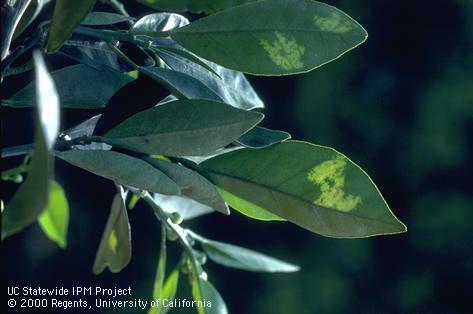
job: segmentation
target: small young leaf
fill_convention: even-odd
[[[144,160],[149,163],[154,167],[162,172],[177,184],[181,191],[182,195],[211,208],[228,215],[229,211],[228,207],[213,184],[196,172],[178,164],[162,160],[151,158],[145,158]]]
[[[188,25],[168,32],[172,38],[182,46],[200,56],[228,68],[257,75],[285,75],[306,72],[333,60],[362,43],[367,37],[366,31],[353,19],[341,11],[327,4],[310,0],[263,0],[232,8],[201,19]]]
[[[103,271],[107,266],[111,272],[115,273],[119,272],[125,267],[126,267],[131,259],[131,238],[130,227],[122,188],[120,186],[120,190],[115,196],[113,200],[109,216],[99,245],[96,255],[93,267],[93,273],[97,275],[103,272]]]
[[[212,284],[208,281],[203,279],[199,279],[202,295],[202,299],[205,300],[204,305],[208,302],[212,305],[208,307],[204,307],[198,308],[203,310],[202,313],[209,314],[228,314],[228,310],[225,303],[223,299],[219,293]],[[194,294],[194,298],[198,301],[198,300]]]
[[[200,238],[202,247],[205,251],[210,259],[217,263],[221,264],[225,266],[245,270],[259,272],[295,272],[299,270],[299,267],[276,259],[258,252],[244,248],[229,244],[206,239]]]
[[[46,49],[49,54],[56,51],[62,46],[63,42],[69,38],[73,31],[85,17],[95,4],[96,0],[84,0],[78,1],[56,0],[55,6],[50,28],[49,27]]]
[[[341,238],[354,238],[405,232],[407,228],[392,213],[377,188],[365,172],[345,156],[330,148],[297,141],[287,141],[262,149],[242,149],[207,160],[199,165],[202,172],[219,187],[225,201],[233,208],[251,217],[258,219],[268,219],[267,213],[272,213],[311,231],[325,236]]]
[[[214,212],[214,209],[208,206],[202,204],[190,198],[183,196],[162,195],[162,194],[155,193],[153,198],[157,204],[167,212],[178,212],[182,216],[183,220],[188,220],[204,215]]]
[[[52,181],[51,180],[47,206],[40,216],[38,218],[38,223],[47,237],[58,244],[60,248],[65,248],[67,245],[67,234],[69,219],[69,207],[67,199],[61,186],[56,181]]]
[[[80,24],[84,25],[93,26],[110,25],[125,22],[131,21],[134,19],[131,17],[129,17],[119,14],[107,12],[91,12],[87,14],[87,15],[82,21]]]
[[[166,226],[163,224],[161,224],[161,230],[160,249],[158,263],[155,278],[153,290],[153,300],[159,300],[163,299],[163,288],[164,278],[166,270],[167,251],[166,244]],[[147,314],[157,314],[161,312],[161,306],[158,306],[150,309]]]
[[[103,139],[108,144],[147,154],[161,154],[169,156],[190,155],[199,155],[214,151],[230,143],[258,123],[264,117],[260,113],[241,110],[220,103],[204,100],[180,100],[166,103],[138,113],[129,118],[105,134]]]
[[[148,191],[169,195],[176,195],[180,194],[180,190],[176,183],[163,173],[143,160],[113,151],[95,150],[68,150],[70,151],[58,152],[55,154],[60,158],[76,166],[89,171],[95,174],[109,179],[123,185],[129,186]]]
[[[47,206],[49,190],[49,178],[53,167],[52,162],[49,156],[49,151],[54,144],[59,128],[59,99],[52,79],[47,70],[42,57],[39,52],[34,52],[36,84],[36,99],[38,104],[37,113],[34,150],[27,179],[13,196],[2,214],[2,239],[20,231],[37,220],[37,218]]]
[[[179,266],[178,266],[174,268],[174,269],[168,277],[165,282],[163,287],[163,291],[162,295],[163,299],[173,300],[177,291],[179,280]],[[168,312],[171,308],[169,307],[165,307],[167,308],[162,307],[160,313],[159,311],[155,314],[164,314]]]
[[[57,87],[62,107],[69,108],[95,109],[105,107],[112,95],[125,85],[137,78],[126,73],[115,73],[102,71],[98,71],[86,65],[79,64],[71,66],[52,72],[51,75]],[[14,107],[27,107],[36,105],[34,90],[35,82],[32,82],[8,99],[2,100],[2,104]]]
[[[291,138],[291,135],[288,133],[283,131],[273,130],[257,126],[252,129],[240,137],[237,142],[245,147],[258,149],[259,148],[263,148],[282,142]]]

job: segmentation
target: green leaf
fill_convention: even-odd
[[[228,207],[218,192],[215,186],[205,178],[196,172],[178,164],[162,160],[147,158],[144,160],[163,173],[176,183],[180,190],[182,195],[191,199],[199,203],[214,209],[224,214],[230,214]]]
[[[123,60],[112,50],[107,42],[90,36],[74,33],[69,39],[65,41],[58,53],[67,56],[67,57],[80,63],[91,67],[100,71],[120,72],[120,73],[132,71],[135,69]],[[151,60],[148,61],[152,64]]]
[[[171,92],[181,99],[204,99],[223,102],[224,101],[204,84],[195,78],[186,74],[172,70],[156,67],[139,67],[140,71],[164,86]]]
[[[78,1],[56,0],[55,6],[51,23],[48,33],[46,48],[47,53],[52,53],[56,51],[61,47],[65,40],[67,40],[74,30],[86,16],[95,4],[96,0],[84,0]]]
[[[201,299],[196,291],[197,284],[193,284],[193,292],[194,300],[203,302],[204,307],[198,307],[199,314],[228,314],[228,310],[225,303],[223,299],[219,293],[215,288],[209,281],[199,278],[200,285],[202,297]]]
[[[119,187],[120,191],[115,196],[113,200],[109,216],[96,254],[92,272],[96,275],[102,273],[107,266],[111,272],[115,273],[119,272],[128,265],[131,259],[131,239],[130,226],[126,209],[123,188]]]
[[[47,206],[49,190],[49,179],[53,166],[48,151],[52,148],[59,130],[59,101],[54,84],[47,70],[42,57],[36,50],[33,55],[35,63],[36,89],[38,106],[37,111],[35,138],[34,149],[27,178],[14,195],[10,201],[2,214],[2,239],[12,235],[20,231],[37,220],[37,218]]]
[[[231,69],[258,75],[285,75],[306,72],[333,60],[362,43],[367,38],[367,33],[359,24],[346,14],[329,5],[311,0],[264,0],[232,8],[201,19],[186,26],[168,32],[174,40],[185,48],[204,58]]]
[[[229,267],[256,272],[295,272],[299,270],[298,266],[290,264],[252,250],[229,244],[206,239],[199,236],[197,239],[201,242],[202,247],[205,251],[210,259],[219,264]]]
[[[185,57],[170,53],[162,52],[158,54],[170,68],[176,71],[181,72],[198,80],[201,82],[216,95],[226,103],[240,109],[250,110],[256,108],[263,108],[264,104],[243,74],[239,72],[227,69],[209,61],[202,60],[208,67],[212,69],[214,73],[210,72],[200,64],[197,64],[195,61],[186,59]],[[159,49],[163,49],[188,52],[182,48],[172,48],[165,46],[160,46]]]
[[[164,284],[162,296],[163,299],[173,300],[175,297],[177,291],[179,280],[179,264],[171,273],[166,280]],[[158,310],[155,314],[160,314],[158,313],[164,314],[168,312],[171,308],[169,307],[163,308],[165,307],[160,307],[162,308],[158,308]],[[149,314],[153,313],[150,310]]]
[[[161,230],[160,249],[158,262],[154,284],[153,291],[153,300],[159,300],[163,299],[163,286],[166,267],[167,252],[166,245],[166,227],[162,222],[161,226]],[[161,312],[161,306],[156,307],[152,308],[151,307],[147,314],[157,314]]]
[[[96,150],[68,150],[70,151],[58,152],[55,154],[60,158],[78,167],[82,168],[95,174],[109,179],[120,184],[133,187],[144,190],[169,195],[176,195],[180,194],[180,188],[169,177],[143,160],[120,153],[112,151]]]
[[[190,155],[199,155],[211,152],[230,143],[255,125],[263,118],[263,114],[233,108],[220,103],[204,100],[180,100],[162,104],[135,114],[105,134],[103,139],[108,144],[147,154],[161,154],[169,156]]]
[[[187,197],[183,196],[162,195],[162,194],[155,193],[153,198],[156,203],[167,212],[171,213],[175,212],[179,213],[184,220],[188,220],[204,215],[214,212],[214,209],[208,206],[202,204]]]
[[[55,181],[51,181],[47,207],[38,218],[38,223],[48,238],[57,243],[60,248],[66,248],[67,244],[67,234],[69,219],[69,207],[67,199],[61,186]]]
[[[102,71],[98,71],[86,65],[78,64],[55,71],[51,73],[53,79],[56,84],[62,107],[69,108],[95,109],[105,107],[108,102],[115,92],[130,82],[136,79],[135,75],[124,73],[114,73]],[[2,104],[14,107],[25,107],[34,106],[36,103],[34,96],[34,90],[35,82],[32,82],[8,99],[2,100]]]
[[[119,14],[107,12],[91,12],[87,14],[87,15],[82,21],[80,24],[84,25],[93,26],[110,25],[125,22],[131,21],[134,19],[131,17],[129,17]]]
[[[13,35],[13,39],[17,38],[30,24],[34,19],[38,16],[42,9],[50,0],[31,0],[33,1],[29,1],[28,8],[27,6],[26,10],[22,16],[15,30]],[[19,2],[21,1],[16,1]]]
[[[137,0],[137,1],[150,7],[156,9],[167,11],[189,11],[195,13],[199,13],[204,12],[208,14],[211,13],[226,9],[227,8],[256,0]]]
[[[268,219],[267,213],[272,213],[311,231],[325,236],[343,238],[353,238],[404,232],[407,228],[394,216],[375,185],[363,170],[346,157],[333,149],[304,142],[287,141],[261,150],[242,149],[210,159],[200,164],[201,171],[218,186],[226,202],[235,209],[251,217],[258,219]]]
[[[32,0],[18,0],[14,1],[8,1],[4,4],[2,4],[2,17],[1,48],[1,60],[3,61],[9,54],[9,50],[10,46],[14,33],[18,26],[20,21],[31,1]]]
[[[291,135],[288,133],[283,131],[273,130],[257,126],[238,138],[237,142],[242,145],[249,148],[264,148],[280,142],[282,142],[291,138]]]
[[[145,31],[147,32],[166,31],[183,26],[189,24],[188,19],[181,15],[172,13],[161,12],[163,13],[155,13],[147,15],[141,18],[134,24],[130,30],[131,33],[141,32]]]

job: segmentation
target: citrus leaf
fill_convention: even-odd
[[[225,201],[233,208],[253,218],[268,220],[268,213],[287,220],[311,231],[325,236],[343,238],[353,238],[404,232],[406,228],[392,213],[377,188],[365,172],[345,156],[330,148],[303,142],[287,141],[262,149],[242,149],[207,160],[199,165],[201,170],[220,190]]]
[[[257,75],[283,75],[307,72],[337,58],[365,41],[367,33],[357,22],[341,11],[329,5],[311,0],[297,0],[293,1],[279,0],[263,0],[232,8],[201,19],[183,27],[168,32],[176,42],[199,56],[228,68]]]
[[[69,207],[67,199],[61,186],[55,181],[51,181],[48,199],[48,203],[46,208],[38,218],[38,223],[48,238],[57,243],[60,248],[65,248],[67,245],[67,234],[69,219]]]
[[[263,114],[238,109],[216,102],[205,100],[179,100],[159,105],[137,113],[106,133],[103,139],[108,144],[147,154],[161,154],[169,156],[191,155],[200,155],[211,152],[230,143],[255,125],[263,118]]]
[[[228,215],[229,211],[228,207],[218,192],[215,186],[205,178],[198,173],[183,166],[167,161],[150,158],[145,158],[144,160],[163,173],[176,183],[180,189],[182,195],[177,197],[186,197],[206,206]]]
[[[49,178],[53,167],[51,158],[49,156],[49,151],[54,144],[59,130],[59,100],[54,83],[45,66],[44,61],[39,52],[35,51],[34,54],[36,83],[35,84],[37,106],[37,113],[35,137],[34,150],[27,177],[25,181],[13,196],[2,214],[2,239],[12,235],[20,231],[37,220],[37,218],[47,206],[49,190]]]
[[[276,259],[258,252],[230,244],[215,241],[199,237],[198,239],[201,243],[202,247],[205,251],[210,259],[219,264],[229,267],[245,270],[259,272],[295,272],[299,270],[299,267]]]
[[[82,168],[95,174],[109,179],[123,185],[129,186],[148,191],[169,195],[176,195],[180,194],[180,188],[169,177],[143,160],[120,153],[112,151],[96,150],[68,150],[70,151],[58,152],[55,154],[60,158],[78,167]]]
[[[128,265],[131,259],[131,239],[130,226],[126,209],[123,188],[119,187],[120,190],[114,197],[108,219],[97,251],[93,267],[93,274],[101,274],[107,266],[111,272],[115,273],[119,272]]]
[[[48,33],[46,48],[47,53],[52,53],[56,51],[61,47],[65,40],[67,40],[74,30],[85,17],[95,4],[96,0],[84,0],[78,1],[56,0],[55,6],[51,23]]]
[[[273,130],[257,126],[252,129],[243,135],[237,140],[237,143],[249,148],[264,148],[283,141],[290,139],[291,135],[288,133],[283,131]]]
[[[87,15],[82,21],[80,24],[84,25],[93,26],[110,25],[125,22],[131,21],[135,18],[124,16],[124,15],[108,12],[91,12],[87,14]]]
[[[69,108],[95,109],[105,107],[108,102],[115,92],[130,82],[137,78],[131,74],[123,73],[115,73],[103,71],[98,71],[86,65],[79,64],[71,66],[52,72],[51,75],[57,87],[62,107]],[[2,100],[2,104],[14,107],[27,107],[36,105],[34,90],[35,82],[32,82],[8,99]]]

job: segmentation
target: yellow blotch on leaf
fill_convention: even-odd
[[[275,34],[276,39],[271,43],[265,39],[260,39],[260,44],[268,53],[271,60],[276,64],[286,70],[290,70],[299,69],[303,67],[303,63],[301,59],[305,52],[305,47],[297,44],[296,39],[289,39],[280,32],[276,31]]]
[[[344,33],[349,31],[353,28],[349,20],[343,18],[339,13],[334,12],[328,17],[314,16],[313,20],[315,24],[320,30],[328,32],[337,33]]]
[[[347,212],[354,209],[357,205],[362,203],[362,200],[360,196],[349,195],[345,195],[344,189],[345,183],[345,177],[344,173],[346,165],[346,160],[341,157],[333,160],[329,160],[322,163],[313,168],[308,174],[308,180],[316,184],[320,189],[320,194],[316,200],[314,200],[314,204]]]

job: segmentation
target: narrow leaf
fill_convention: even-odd
[[[45,5],[51,1],[49,0],[31,0],[28,5],[17,26],[15,29],[13,36],[13,39],[17,38],[30,24],[39,14],[44,6]],[[21,1],[16,1],[19,2]]]
[[[103,139],[108,144],[147,154],[161,154],[169,156],[190,155],[200,155],[211,152],[230,143],[258,123],[264,116],[259,113],[236,109],[219,103],[205,100],[180,100],[166,103],[138,113],[129,118],[105,134]]]
[[[159,300],[163,299],[163,289],[164,279],[166,268],[167,253],[166,244],[166,227],[162,222],[161,226],[161,230],[160,249],[158,263],[155,278],[153,290],[153,300]],[[147,314],[157,314],[161,312],[161,306],[158,306],[150,309]]]
[[[223,102],[223,100],[204,84],[197,79],[193,77],[183,73],[163,68],[155,67],[139,67],[140,71],[164,86],[171,92],[181,99],[204,99]]]
[[[212,284],[208,281],[203,279],[199,279],[202,295],[203,302],[204,306],[207,306],[207,303],[212,305],[210,306],[201,308],[203,313],[208,314],[228,314],[228,310],[225,303],[223,299],[219,293]]]
[[[82,168],[95,174],[109,179],[120,184],[133,187],[144,190],[169,195],[176,195],[180,194],[180,188],[169,177],[143,160],[120,153],[112,151],[96,150],[68,150],[70,151],[58,152],[55,154],[60,158],[78,167]]]
[[[46,47],[47,53],[52,53],[58,50],[62,46],[63,42],[69,38],[73,31],[85,17],[95,4],[96,0],[84,0],[78,1],[56,0],[55,6],[50,28],[49,28]]]
[[[38,103],[35,136],[34,150],[27,179],[13,196],[2,214],[2,239],[20,231],[37,220],[37,218],[47,206],[49,190],[49,179],[53,166],[48,152],[54,144],[59,128],[59,99],[54,84],[47,70],[42,57],[38,52],[34,52],[36,84],[36,98]]]
[[[346,14],[331,6],[323,3],[310,0],[263,0],[232,8],[201,19],[186,26],[170,31],[171,37],[182,46],[200,56],[228,68],[257,75],[285,75],[306,72],[333,60],[362,43],[367,38],[367,33],[359,24]]]
[[[201,61],[214,71],[210,71],[206,68],[192,60],[185,58],[183,54],[180,55],[162,52],[158,54],[171,69],[185,74],[198,80],[226,103],[240,109],[250,110],[256,108],[263,108],[264,104],[246,78],[242,73],[224,68],[214,63],[204,60]],[[181,47],[176,45],[179,48],[163,46],[158,48],[173,49],[176,51],[188,52]]]
[[[131,17],[129,17],[119,14],[107,12],[91,12],[87,14],[87,15],[82,21],[80,24],[85,25],[91,26],[95,26],[110,25],[125,22],[131,21],[134,19]]]
[[[156,9],[167,11],[189,11],[195,13],[201,13],[203,12],[207,14],[213,13],[234,6],[235,6],[256,0],[137,0],[137,1],[150,7]]]
[[[162,296],[163,296],[163,299],[173,300],[175,297],[177,291],[179,280],[179,266],[178,266],[174,268],[174,269],[171,273],[166,280],[164,284]],[[155,314],[160,314],[158,313],[164,314],[168,312],[171,308],[169,307],[163,308],[165,307],[161,307],[160,310]]]
[[[9,0],[2,7],[2,14],[1,51],[1,60],[3,61],[9,54],[9,50],[12,39],[16,28],[17,28],[21,18],[24,15],[27,8],[31,1],[32,0],[19,0],[13,1]]]
[[[345,156],[332,149],[303,142],[288,141],[258,150],[242,149],[210,159],[199,165],[201,169],[219,188],[226,202],[235,209],[251,217],[258,219],[268,219],[266,213],[272,213],[311,231],[325,236],[343,238],[353,238],[404,232],[406,228],[393,214],[374,184],[364,171]]]
[[[51,181],[47,207],[38,218],[38,223],[48,238],[57,243],[59,247],[66,248],[67,244],[67,234],[69,219],[69,207],[67,199],[61,186],[55,181]]]
[[[168,31],[175,28],[181,27],[185,25],[189,24],[188,19],[181,15],[172,13],[161,12],[163,13],[155,13],[147,15],[141,18],[134,24],[130,30],[131,33],[156,32],[159,31]]]
[[[291,138],[291,135],[288,133],[283,131],[273,130],[257,126],[249,131],[243,135],[237,140],[238,143],[246,147],[253,148],[263,148],[282,142]]]
[[[205,178],[196,172],[178,164],[162,160],[151,158],[146,158],[145,161],[149,163],[154,167],[163,173],[176,183],[180,190],[182,195],[208,207],[216,210],[224,214],[229,214],[229,210],[228,207],[218,192],[215,186]]]
[[[299,270],[299,267],[276,259],[266,255],[248,249],[225,243],[200,238],[202,247],[205,251],[210,259],[217,263],[221,264],[228,267],[258,272],[294,272]]]
[[[56,85],[61,101],[62,107],[69,108],[95,109],[105,107],[112,95],[125,85],[134,80],[136,76],[124,73],[114,73],[103,71],[98,71],[86,65],[79,64],[71,66],[52,72],[52,77]],[[27,107],[36,105],[36,101],[34,97],[34,90],[35,82],[32,82],[8,99],[2,100],[2,104],[14,107]]]
[[[154,195],[154,199],[157,204],[167,212],[171,213],[174,212],[178,212],[182,216],[183,220],[188,220],[204,215],[214,212],[214,209],[210,207],[196,201],[190,198],[183,196],[164,195],[156,193]]]
[[[115,273],[119,272],[128,265],[131,259],[131,236],[130,229],[123,190],[120,186],[120,190],[115,196],[113,200],[109,216],[99,245],[96,255],[93,267],[93,273],[97,275],[103,272],[107,266],[111,272]]]

